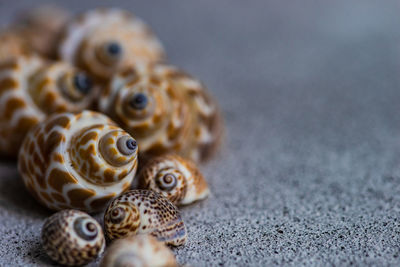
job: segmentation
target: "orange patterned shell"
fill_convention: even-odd
[[[98,104],[99,110],[108,115],[133,136],[137,139],[141,146],[141,152],[144,158],[172,152],[195,161],[203,161],[209,158],[220,144],[223,126],[221,116],[216,102],[209,96],[205,87],[198,81],[173,66],[158,64],[138,64],[134,67],[128,68],[114,77],[103,91]]]
[[[159,240],[169,245],[178,246],[185,244],[187,237],[186,227],[181,217],[179,210],[166,198],[156,192],[149,190],[130,190],[112,201],[106,210],[104,218],[104,224],[106,236],[111,240],[123,238],[138,234],[150,234],[154,236]]]
[[[194,163],[176,155],[164,155],[150,160],[140,172],[138,179],[139,179],[139,188],[148,189],[158,192],[169,199],[173,203],[176,205],[185,205],[206,198],[209,194],[209,189],[206,181]]]
[[[146,24],[132,14],[126,11],[114,8],[108,9],[101,8],[88,11],[78,16],[68,23],[62,35],[59,47],[59,57],[63,60],[70,62],[81,67],[100,79],[110,79],[114,73],[129,65],[141,62],[150,62],[159,61],[164,58],[164,50],[160,42]]]
[[[91,106],[93,101],[96,89],[91,86],[87,76],[70,65],[62,62],[45,63],[37,57],[32,57],[20,56],[0,63],[0,154],[12,156],[16,156],[24,137],[29,129],[41,121],[45,119],[47,115],[68,111],[71,112],[77,112],[82,110]]]
[[[168,247],[151,235],[145,234],[141,234],[139,235],[131,236],[123,239],[117,240],[108,248],[100,264],[100,267],[109,267],[132,266],[155,267],[178,267],[174,254]]]
[[[54,115],[30,130],[24,141],[19,154],[18,167],[25,185],[32,195],[41,203],[50,209],[57,210],[72,208],[90,212],[102,211],[111,199],[128,190],[135,175],[137,167],[137,145],[135,140],[128,134],[118,127],[107,117],[99,113],[86,111],[77,114],[63,113]]]

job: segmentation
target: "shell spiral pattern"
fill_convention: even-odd
[[[61,59],[79,66],[86,70],[93,75],[100,79],[108,79],[117,71],[129,65],[141,62],[153,62],[162,60],[164,57],[164,51],[160,42],[151,31],[147,25],[132,14],[126,11],[118,9],[94,9],[80,15],[67,24],[65,31],[63,33],[59,47],[59,55]]]
[[[78,70],[74,67],[66,63],[58,62],[47,64],[37,57],[30,57],[20,56],[0,63],[0,154],[17,156],[18,150],[28,130],[52,113],[69,112],[78,112],[92,105],[95,89],[92,83],[86,74]]]
[[[132,266],[155,267],[177,267],[178,265],[174,255],[168,247],[151,235],[145,234],[140,234],[115,241],[107,250],[100,264],[100,267],[109,267]]]
[[[181,217],[179,210],[166,198],[156,192],[149,190],[132,190],[125,193],[112,201],[106,210],[104,220],[104,224],[106,235],[110,240],[118,239],[137,234],[150,234],[156,237],[158,240],[170,245],[177,246],[183,245],[186,241],[187,236],[186,231],[186,227]]]
[[[77,266],[87,264],[94,260],[103,253],[105,246],[105,238],[101,227],[97,221],[87,214],[83,212],[75,210],[64,210],[54,214],[46,220],[42,229],[41,239],[44,250],[51,259],[60,264],[70,266]]]
[[[176,155],[167,155],[155,158],[149,161],[139,174],[139,187],[145,189],[149,189],[157,192],[168,198],[174,205],[182,205],[189,204],[195,201],[206,198],[209,194],[209,189],[206,181],[196,166],[190,161]]]
[[[108,115],[133,136],[137,139],[141,146],[141,155],[145,158],[151,156],[156,156],[172,152],[195,161],[204,161],[211,157],[220,143],[223,128],[220,113],[216,103],[208,94],[206,88],[199,82],[175,67],[162,64],[139,64],[121,72],[112,79],[109,84],[102,92],[98,105],[99,110]]]
[[[77,114],[67,113],[55,114],[32,129],[26,137],[20,150],[18,163],[19,171],[27,188],[37,200],[50,209],[57,210],[70,208],[93,212],[103,210],[110,200],[129,188],[136,172],[137,164],[137,145],[135,140],[128,134],[118,127],[107,117],[99,113],[86,111]]]

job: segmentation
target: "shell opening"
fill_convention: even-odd
[[[97,237],[98,233],[98,230],[96,225],[91,218],[87,217],[80,217],[75,220],[74,225],[74,229],[77,235],[83,239],[89,241],[93,240]]]
[[[81,100],[87,95],[88,95],[92,88],[92,83],[91,79],[85,74],[80,72],[78,73],[67,73],[62,76],[59,81],[59,85],[64,95],[69,99],[76,102]]]
[[[126,213],[124,209],[121,207],[116,207],[111,211],[111,215],[110,218],[112,222],[117,224],[118,223],[122,222],[125,217]]]
[[[177,178],[174,174],[170,173],[166,173],[162,171],[157,175],[156,182],[157,186],[162,190],[166,191],[170,191],[174,189],[176,187],[177,183]]]
[[[137,149],[137,141],[132,138],[128,136],[123,136],[118,139],[117,144],[118,150],[123,154],[128,156],[133,154]]]
[[[100,62],[101,62],[106,65],[111,65],[118,64],[120,61],[122,57],[123,53],[123,48],[121,44],[119,42],[115,41],[108,41],[99,45],[96,54]]]
[[[100,147],[100,152],[103,158],[110,164],[117,167],[123,166],[131,162],[137,155],[138,148],[136,140],[126,133],[119,131],[112,131],[102,137],[101,137],[99,145]]]
[[[146,108],[148,102],[147,97],[144,93],[137,93],[135,94],[134,94],[129,102],[132,108],[139,110],[144,110],[142,109]]]
[[[129,117],[133,119],[144,119],[149,117],[153,115],[155,108],[154,98],[148,93],[147,93],[145,88],[134,88],[134,92],[131,93],[125,100],[123,106],[125,114]]]

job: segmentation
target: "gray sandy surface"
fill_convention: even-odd
[[[184,219],[188,228],[189,240],[186,246],[174,250],[180,263],[192,266],[252,266],[287,265],[335,266],[353,265],[400,266],[400,3],[396,1],[364,1],[346,0],[324,1],[259,1],[209,0],[205,1],[116,1],[115,5],[130,9],[149,23],[165,44],[171,62],[187,70],[204,81],[219,101],[225,116],[227,138],[219,155],[211,162],[201,167],[210,184],[212,194],[207,200],[182,209]],[[24,189],[13,162],[1,162],[0,170],[0,266],[39,266],[52,264],[41,249],[39,237],[43,220],[52,213],[37,204]],[[30,5],[30,1],[0,1],[0,20],[5,22],[12,18],[14,12]],[[110,5],[111,1],[74,1],[59,2],[75,11],[82,11],[97,5]]]

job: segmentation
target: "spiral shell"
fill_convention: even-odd
[[[141,62],[152,62],[164,59],[164,51],[160,42],[146,24],[132,14],[126,11],[118,9],[94,9],[78,16],[67,25],[62,38],[59,48],[59,54],[60,58],[66,61],[71,62],[81,67],[100,79],[108,79],[117,71],[129,65]]]
[[[148,233],[154,236],[160,241],[175,246],[183,245],[186,241],[187,236],[186,232],[186,228],[179,211],[168,199],[153,191],[149,190],[132,190],[125,193],[112,201],[106,210],[104,219],[104,223],[106,235],[110,240],[118,239],[137,234],[143,234]]]
[[[32,53],[32,49],[26,41],[20,34],[17,30],[11,28],[9,29],[4,29],[0,31],[0,62],[4,60],[8,60],[15,57],[23,55],[28,55]]]
[[[150,160],[142,170],[139,175],[139,187],[145,189],[149,189],[157,192],[168,198],[174,205],[183,205],[192,203],[192,202],[206,198],[209,194],[209,189],[206,181],[194,163],[176,155],[164,155]]]
[[[151,235],[145,234],[140,234],[115,241],[107,250],[100,264],[100,267],[110,267],[131,266],[154,267],[177,267],[178,265],[174,255],[168,247]]]
[[[46,5],[44,6],[40,6],[26,11],[18,16],[16,21],[11,26],[19,35],[23,37],[30,46],[31,49],[43,56],[53,58],[56,54],[56,46],[60,33],[70,16],[68,11],[62,8],[50,5]]]
[[[105,238],[101,227],[95,219],[83,212],[75,210],[64,210],[54,214],[46,220],[43,226],[41,235],[43,248],[50,258],[59,264],[71,266],[75,266],[87,264],[96,259],[99,255],[103,253],[105,246]]]
[[[98,106],[101,111],[108,115],[133,136],[137,139],[141,146],[141,151],[144,158],[173,152],[196,161],[203,161],[209,158],[219,145],[222,134],[222,122],[219,110],[214,100],[209,96],[205,87],[198,81],[172,66],[160,64],[139,64],[114,76],[107,87],[102,92]]]
[[[135,175],[137,166],[137,145],[135,140],[105,116],[99,113],[86,111],[77,114],[63,113],[52,116],[29,131],[20,150],[18,163],[19,171],[27,188],[37,200],[50,209],[57,210],[72,208],[92,212],[103,210],[110,200],[128,189]]]
[[[45,63],[40,59],[36,57],[29,57],[21,56],[1,62],[0,65],[0,154],[12,156],[17,156],[18,150],[28,130],[52,113],[69,112],[77,112],[89,107],[92,105],[96,89],[92,84],[87,75],[68,64],[63,62]]]

